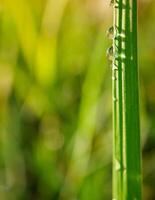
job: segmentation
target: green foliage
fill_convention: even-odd
[[[112,200],[112,133],[111,78],[110,69],[106,60],[107,39],[104,34],[112,20],[112,10],[109,5],[110,0],[4,0],[0,2],[0,129],[0,200],[71,200],[75,199],[82,200]],[[154,94],[155,76],[154,63],[155,63],[153,38],[155,33],[155,26],[151,26],[155,19],[155,2],[151,1],[140,1],[139,18],[139,48],[141,76],[141,115],[142,123],[141,132],[142,137],[144,179],[143,186],[145,200],[154,199],[155,171],[154,163],[155,129],[154,123],[155,117],[155,99]]]

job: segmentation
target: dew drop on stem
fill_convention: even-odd
[[[110,0],[110,6],[114,6],[114,0]]]
[[[118,67],[115,65],[113,65],[112,69],[114,70],[118,70]]]
[[[115,81],[118,79],[114,76],[112,76],[112,80]]]
[[[118,160],[115,160],[115,168],[118,172],[121,168],[120,163]]]
[[[118,100],[115,96],[113,99],[114,102],[117,102]]]
[[[109,39],[113,39],[114,37],[114,27],[113,26],[108,29],[106,34]]]
[[[113,61],[114,55],[113,47],[112,46],[107,49],[107,53],[106,54],[109,61]]]

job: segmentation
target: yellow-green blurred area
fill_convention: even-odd
[[[110,64],[106,58],[106,50],[111,44],[105,33],[112,23],[112,11],[109,0],[0,0],[0,200],[112,200],[112,128],[111,71]],[[140,0],[139,5],[139,56],[140,78],[141,128],[143,155],[143,200],[155,200],[155,44],[154,40],[155,34],[155,0]]]

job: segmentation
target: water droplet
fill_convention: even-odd
[[[109,39],[113,39],[114,37],[114,27],[113,26],[108,29],[106,34]]]
[[[118,100],[115,96],[113,99],[114,102],[117,102]]]
[[[114,6],[114,0],[110,0],[110,6]]]
[[[125,39],[125,34],[121,33],[122,34],[118,34],[115,36],[115,40],[122,40],[124,43]]]
[[[125,33],[123,31],[120,35],[121,38],[125,38]]]
[[[118,172],[121,168],[120,163],[118,160],[115,160],[115,168]]]
[[[112,75],[112,79],[113,81],[117,80],[117,78],[113,76]]]
[[[126,57],[124,53],[120,54],[121,59],[125,59]]]
[[[111,47],[107,49],[107,58],[111,61],[113,61],[114,57],[113,47],[111,45]]]
[[[115,9],[116,7],[116,9],[120,8],[120,5],[118,1],[116,1]],[[123,2],[121,8],[124,9],[126,8],[126,6]]]
[[[112,69],[114,70],[118,70],[118,67],[115,65],[114,64]]]

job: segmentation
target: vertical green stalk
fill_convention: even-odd
[[[114,5],[114,36],[113,43],[114,55],[112,72],[113,82],[113,125],[114,129],[113,156],[113,200],[141,200],[141,157],[140,136],[139,113],[139,93],[138,82],[139,84],[138,75],[137,48],[137,0],[115,0]]]

